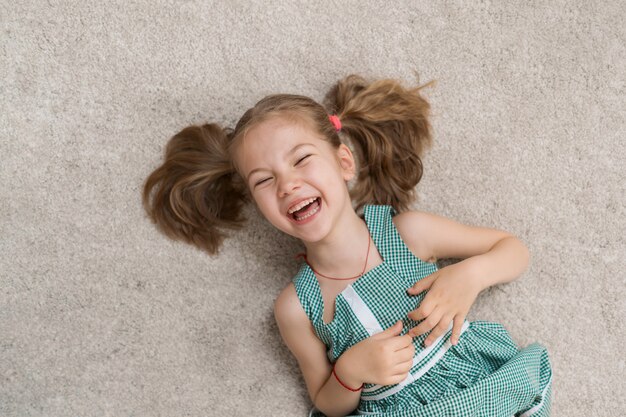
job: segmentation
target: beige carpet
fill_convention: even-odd
[[[548,346],[554,369],[553,416],[625,416],[625,230],[626,8],[621,1],[438,2],[328,1],[16,1],[0,1],[0,416],[304,416],[310,406],[296,363],[280,339],[271,311],[273,299],[296,271],[299,243],[276,232],[249,208],[250,226],[227,241],[219,257],[210,257],[191,246],[167,240],[146,219],[139,200],[143,180],[160,162],[166,140],[186,124],[215,121],[232,126],[244,111],[269,92],[293,92],[321,99],[329,85],[349,73],[413,81],[413,71],[419,71],[421,83],[435,78],[439,83],[425,92],[432,104],[435,146],[425,159],[425,173],[415,207],[464,222],[512,231],[532,250],[531,266],[518,281],[483,292],[469,318],[501,321],[521,346],[536,340]]]

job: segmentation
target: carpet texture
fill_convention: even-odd
[[[461,222],[508,230],[527,244],[533,257],[527,270],[517,281],[482,292],[468,318],[502,322],[522,347],[536,340],[548,347],[554,371],[553,416],[624,416],[625,412],[625,307],[626,95],[626,7],[622,1],[435,2],[319,1],[18,1],[0,1],[0,416],[304,416],[310,406],[297,364],[281,341],[272,313],[272,302],[296,271],[301,243],[272,229],[251,206],[247,207],[248,226],[228,239],[214,258],[188,245],[166,239],[146,218],[139,199],[144,179],[160,164],[167,139],[187,124],[215,122],[232,127],[244,111],[269,92],[300,93],[320,100],[333,82],[353,72],[372,78],[392,77],[410,83],[437,80],[437,84],[423,91],[433,108],[434,145],[424,158],[425,171],[414,208],[447,216]]]

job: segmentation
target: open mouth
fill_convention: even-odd
[[[318,197],[306,202],[303,202],[304,205],[300,207],[296,210],[288,214],[292,219],[299,222],[303,221],[317,213],[321,207],[321,201],[320,197]]]

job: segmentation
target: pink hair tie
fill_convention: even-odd
[[[338,116],[336,115],[328,115],[329,119],[334,126],[336,131],[339,132],[341,129],[341,122]]]

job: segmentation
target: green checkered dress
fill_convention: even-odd
[[[458,344],[453,347],[449,341],[451,328],[426,349],[422,346],[427,334],[414,338],[415,352],[412,368],[406,380],[396,385],[385,386],[365,384],[356,414],[400,417],[409,416],[534,416],[548,416],[550,412],[551,382],[551,370],[546,349],[536,343],[520,350],[503,327],[496,323],[477,321],[469,323],[465,321]],[[329,324],[323,321],[323,300],[317,278],[305,262],[293,280],[298,297],[318,336],[327,347],[328,358],[332,364],[351,346],[391,326],[400,319],[404,322],[403,334],[418,324],[407,317],[407,313],[417,308],[424,296],[408,296],[406,290],[417,281],[435,272],[437,267],[414,256],[402,240],[391,218],[396,214],[391,206],[368,206],[364,207],[364,217],[374,243],[384,261],[347,287],[336,297],[335,316]],[[314,408],[310,412],[311,417],[324,415]]]

